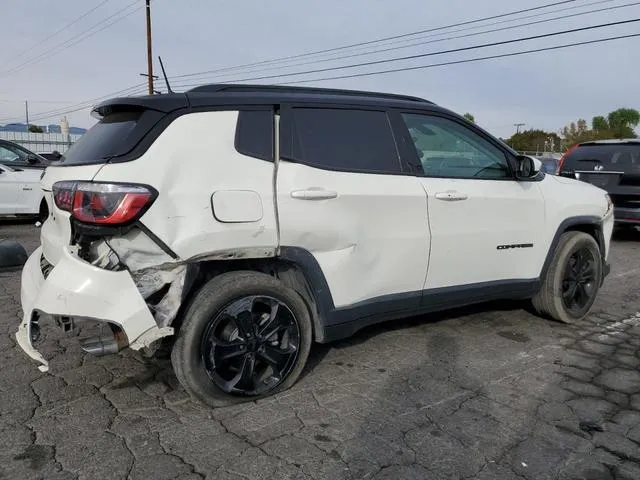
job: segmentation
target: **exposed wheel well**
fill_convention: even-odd
[[[48,206],[46,201],[43,197],[40,202],[38,218],[40,222],[44,222],[47,218],[49,214],[49,211]]]
[[[302,270],[296,265],[278,258],[266,258],[264,259],[249,259],[205,261],[190,264],[186,280],[182,304],[172,325],[177,330],[182,325],[184,311],[193,297],[207,281],[214,277],[226,272],[251,270],[265,273],[278,279],[298,293],[304,300],[308,306],[313,324],[313,341],[323,341],[324,333],[321,322],[319,311],[311,288]]]
[[[604,258],[605,250],[605,246],[601,228],[596,225],[592,224],[576,224],[568,227],[564,232],[573,231],[579,231],[587,234],[593,237],[596,241],[601,251],[601,256],[602,254]]]

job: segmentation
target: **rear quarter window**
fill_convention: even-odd
[[[240,110],[236,127],[235,140],[235,149],[241,154],[268,161],[274,161],[274,120],[273,111],[269,110]]]

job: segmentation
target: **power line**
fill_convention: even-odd
[[[103,0],[103,1],[69,23],[65,25],[48,36],[44,38],[34,45],[27,49],[22,51],[6,60],[8,62],[15,58],[20,57],[34,48],[42,44],[60,33],[64,31],[84,18],[90,14],[109,1],[110,0]]]
[[[4,72],[4,76],[17,72],[39,61],[44,58],[49,58],[54,55],[57,54],[98,33],[129,16],[141,9],[143,6],[138,7],[126,14],[108,23],[97,30],[94,29],[101,26],[107,21],[128,10],[139,2],[136,0],[108,17],[95,24],[88,29],[70,38],[63,42],[58,44],[34,57]]]
[[[324,81],[353,78],[400,72],[431,68],[475,62],[487,60],[517,56],[546,51],[550,51],[591,44],[594,44],[623,39],[640,37],[640,34],[625,35],[572,43],[521,51],[482,57],[424,65],[369,72],[354,74],[330,77],[302,80],[284,83],[284,85],[291,85]]]
[[[297,63],[284,66],[273,66],[246,72],[247,74],[258,73],[275,69],[289,68],[293,67],[339,60],[367,55],[377,54],[423,45],[464,38],[513,29],[560,20],[568,19],[569,18],[634,6],[640,5],[640,1],[631,3],[581,12],[573,14],[559,16],[541,20],[487,30],[460,35],[441,38],[433,40],[417,42],[411,44],[365,52],[356,53],[327,59],[320,59]],[[601,0],[587,5],[592,5],[611,2],[613,0]],[[231,73],[227,73],[212,77],[207,77],[207,79],[231,75]],[[514,20],[521,20],[530,17],[522,17]],[[557,12],[557,11],[545,13],[544,15]],[[175,86],[182,86],[180,81]],[[494,24],[504,23],[506,21],[501,21]],[[566,8],[558,11],[568,10]],[[571,7],[572,10],[577,7]]]
[[[614,26],[633,23],[640,21],[640,17],[635,19],[627,20],[594,25],[533,36],[519,38],[452,49],[426,53],[366,62],[354,64],[295,72],[283,74],[270,75],[232,80],[234,83],[243,82],[304,75],[339,70],[348,69],[381,64],[400,61],[411,60],[425,57],[459,52],[510,44],[556,36]]]
[[[146,91],[144,86],[139,86],[134,89],[129,89],[125,91],[116,92],[96,99],[89,100],[72,108],[54,112],[42,112],[33,116],[33,119],[38,121],[72,113],[87,109],[93,107],[98,102],[120,95],[133,95],[145,93]]]
[[[180,75],[172,77],[173,79],[180,78],[184,78],[199,75],[239,69],[241,68],[250,67],[289,60],[352,48],[367,45],[423,34],[471,24],[496,19],[528,12],[538,10],[544,9],[563,4],[572,3],[577,0],[565,0],[552,3],[520,10],[505,13],[468,21],[460,22],[444,26],[430,28],[402,34],[366,41],[320,50],[266,60],[206,71]]]
[[[42,100],[34,100],[30,99],[29,101],[33,104],[41,104],[64,105],[71,105],[77,103],[74,101],[64,101]],[[0,103],[19,103],[21,104],[25,102],[22,100],[4,99],[0,99]]]
[[[578,9],[600,4],[612,2],[616,0],[599,0],[581,5],[577,5],[535,14],[520,16],[516,18],[502,20],[482,25],[478,25],[446,31],[447,32],[433,33],[428,35],[420,34],[411,39],[402,39],[384,42],[385,46],[408,42],[418,39],[430,38],[448,34],[462,32],[507,23],[544,16],[551,14]]]
[[[32,116],[32,120],[41,120],[82,110],[91,107],[97,102],[120,95],[132,95],[144,92],[145,83],[141,83],[95,98],[75,103],[68,107],[52,109],[38,113]],[[12,121],[19,121],[14,117],[7,117],[3,119],[0,119],[0,123],[12,123]]]

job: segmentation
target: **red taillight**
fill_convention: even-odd
[[[155,198],[155,193],[147,186],[104,183],[82,182],[57,182],[53,187],[54,201],[59,209],[70,212],[75,219],[81,222],[105,225],[121,225],[137,219],[151,204]]]
[[[557,169],[556,172],[557,175],[560,175],[565,162],[568,155],[580,145],[576,144],[572,146],[561,156],[561,157],[558,163]]]

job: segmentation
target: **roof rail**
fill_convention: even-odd
[[[368,97],[385,98],[425,103],[433,103],[423,98],[413,96],[376,92],[315,87],[308,87],[277,85],[243,84],[208,84],[196,87],[187,91],[187,93],[196,92],[208,93],[225,92],[246,92],[259,93],[276,92],[278,93],[325,94],[351,96],[361,96]]]

